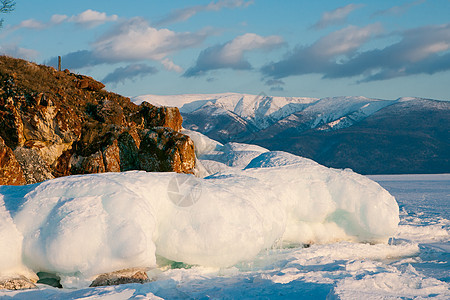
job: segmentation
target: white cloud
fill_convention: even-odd
[[[174,62],[167,58],[166,58],[162,60],[161,63],[166,69],[166,70],[170,71],[174,71],[178,73],[179,73],[183,72],[183,68],[175,64]]]
[[[22,28],[38,30],[42,30],[48,28],[52,26],[61,24],[62,23],[67,20],[68,17],[65,15],[60,15],[56,14],[51,17],[51,18],[49,22],[43,22],[33,19],[28,19],[21,22],[17,25],[11,28],[11,31],[17,30]]]
[[[0,54],[8,55],[14,57],[20,58],[28,60],[32,60],[38,56],[38,51],[32,49],[28,49],[20,47],[15,44],[11,44],[7,45],[0,45]]]
[[[277,62],[268,64],[261,69],[262,73],[270,78],[277,79],[284,78],[289,76],[313,73],[323,73],[326,75],[334,70],[338,60],[343,58],[346,59],[356,54],[357,50],[374,36],[382,32],[382,26],[379,24],[371,24],[364,27],[350,26],[331,33],[321,38],[310,46],[298,46],[289,53],[287,53],[283,59]]]
[[[38,30],[43,29],[48,27],[46,23],[41,22],[34,19],[28,19],[23,21],[17,25],[13,27],[13,30],[23,28],[30,29],[34,29]]]
[[[213,2],[209,3],[206,7],[206,10],[213,10],[217,11],[223,8],[230,8],[243,7],[247,7],[252,4],[254,3],[254,1],[232,0],[219,0],[221,1]]]
[[[438,53],[444,53],[450,49],[450,23],[448,24],[419,28],[406,31],[403,40],[398,45],[402,49],[395,51],[399,53],[402,52],[401,56],[402,60],[407,60],[411,62],[416,62]]]
[[[66,15],[62,15],[56,14],[52,16],[50,20],[50,23],[57,25],[62,23],[68,19],[68,16]]]
[[[425,2],[427,0],[419,0],[412,2],[408,2],[398,6],[394,6],[387,9],[378,11],[373,14],[372,17],[376,16],[385,15],[401,15],[405,13],[408,10],[413,7],[421,4]]]
[[[244,57],[245,52],[258,49],[271,49],[279,46],[283,44],[283,39],[279,36],[271,36],[263,37],[253,33],[247,33],[237,37],[231,41],[221,45],[216,45],[208,48],[202,51],[197,59],[195,66],[190,68],[185,72],[184,76],[188,77],[201,75],[210,70],[226,68],[237,69],[251,69],[251,65]]]
[[[28,19],[23,21],[10,29],[10,32],[23,28],[29,29],[40,30],[46,29],[54,26],[59,25],[65,22],[72,22],[76,24],[84,27],[91,28],[102,24],[106,22],[114,21],[118,20],[118,15],[107,16],[106,13],[98,12],[89,9],[79,14],[69,17],[66,15],[55,14],[51,16],[50,20],[48,22],[44,22],[33,19]]]
[[[93,51],[97,56],[102,57],[107,60],[116,61],[151,60],[161,60],[171,53],[188,47],[192,47],[200,44],[207,36],[207,32],[194,33],[184,32],[180,33],[172,31],[168,29],[157,29],[150,26],[144,19],[138,18],[134,18],[120,24],[107,34],[102,37],[93,44]]]
[[[357,49],[374,35],[379,34],[383,31],[382,26],[378,23],[374,24],[371,24],[364,27],[359,27],[351,25],[347,27],[332,33],[320,39],[310,47],[311,52],[321,56],[332,57],[332,56],[346,54]]]
[[[322,29],[329,26],[341,24],[345,22],[349,14],[353,11],[363,6],[364,5],[356,4],[348,4],[350,5],[343,6],[331,11],[324,12],[321,17],[321,18],[317,23],[313,25],[313,28],[318,29]]]
[[[254,1],[232,0],[220,0],[214,3],[214,1],[206,5],[200,5],[192,6],[181,9],[176,10],[171,13],[155,24],[158,25],[164,25],[172,23],[185,21],[197,14],[197,13],[205,11],[218,11],[224,8],[229,8],[246,7],[252,4]]]
[[[143,64],[133,64],[125,67],[121,67],[117,68],[112,72],[107,75],[101,82],[108,83],[112,83],[114,84],[123,83],[127,80],[132,80],[138,77],[143,77],[157,73],[157,69],[153,67]]]
[[[361,28],[350,26],[342,30],[337,31],[322,38],[310,46],[299,46],[289,53],[280,61],[268,64],[261,69],[262,73],[266,78],[279,79],[291,76],[316,73],[321,74],[323,78],[342,78],[357,77],[362,78],[356,82],[365,82],[418,74],[434,74],[438,72],[450,71],[450,24],[421,27],[393,33],[398,39],[400,35],[400,40],[384,48],[361,51],[361,46],[373,36],[381,32],[381,25],[374,24]]]
[[[115,21],[119,20],[117,15],[113,15],[109,16],[105,13],[104,12],[100,12],[89,9],[77,15],[73,16],[68,19],[69,22],[73,22],[79,25],[90,28],[93,27],[100,25],[107,22]]]
[[[108,63],[126,63],[150,60],[156,61],[160,61],[165,68],[172,71],[181,72],[182,68],[169,60],[167,56],[175,52],[200,45],[206,37],[212,34],[207,29],[196,33],[184,32],[175,32],[168,29],[157,29],[149,25],[147,21],[141,18],[134,18],[118,23],[108,32],[91,44],[91,49],[87,50],[82,50],[66,54],[62,58],[66,63],[68,68],[79,69],[85,67]],[[57,58],[55,57],[46,62],[51,65],[54,65]]]
[[[277,36],[273,36],[263,37],[253,33],[248,33],[237,37],[230,42],[225,44],[224,46],[218,54],[222,61],[232,63],[241,60],[244,52],[255,49],[259,49],[270,48],[280,45],[283,41],[282,37]]]

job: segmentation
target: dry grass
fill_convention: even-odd
[[[95,92],[78,88],[77,83],[79,75],[71,73],[67,71],[58,71],[52,67],[44,65],[40,65],[23,60],[14,58],[9,56],[0,55],[0,98],[24,96],[26,98],[34,97],[39,94],[43,94],[62,105],[67,104],[77,106],[81,104],[91,103],[96,105],[104,99],[107,98],[119,103],[125,110],[134,111],[137,106],[130,102],[129,98],[103,90]]]
[[[67,88],[74,87],[73,80],[65,77],[63,72],[57,72],[54,68],[42,65],[38,65],[24,60],[17,59],[7,56],[0,56],[0,73],[3,78],[1,79],[13,78],[15,85],[22,90],[29,93],[38,92],[51,93],[58,89],[63,83]]]

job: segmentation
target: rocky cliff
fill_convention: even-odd
[[[130,170],[161,171],[170,171],[192,173],[195,166],[194,145],[190,138],[180,133],[182,118],[177,108],[169,107],[157,107],[147,103],[136,105],[127,98],[104,90],[104,84],[89,77],[72,73],[68,70],[58,71],[53,68],[5,56],[0,56],[0,184],[30,184],[57,177],[78,174],[125,171]]]

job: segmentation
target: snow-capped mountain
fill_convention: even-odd
[[[343,168],[348,167],[365,174],[394,173],[441,173],[450,172],[450,144],[450,102],[408,97],[391,100],[374,99],[359,96],[347,97],[310,98],[302,97],[273,97],[262,94],[258,95],[226,93],[222,94],[195,94],[170,96],[144,95],[132,99],[137,103],[147,101],[156,105],[178,106],[184,119],[183,127],[200,132],[223,143],[232,141],[257,144],[272,150],[282,150],[310,158],[328,166]]]
[[[157,95],[146,95],[135,97],[134,102],[139,103],[143,101],[147,101],[155,105],[178,106],[182,114],[197,114],[201,111],[213,116],[222,115],[235,116],[236,122],[247,123],[257,130],[263,130],[293,114],[302,112],[303,122],[308,124],[308,128],[317,128],[333,130],[348,127],[370,115],[382,108],[396,101],[375,99],[363,97],[332,97],[323,99],[303,97],[272,97],[264,94],[256,95],[229,93],[222,94],[196,94],[163,96]],[[185,126],[191,126],[187,122]]]

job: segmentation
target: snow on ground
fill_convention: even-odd
[[[39,284],[39,290],[17,291],[1,291],[0,296],[18,299],[160,299],[211,298],[242,299],[275,298],[332,299],[363,299],[431,297],[436,300],[449,298],[449,196],[450,176],[426,177],[371,177],[396,196],[400,206],[400,225],[397,230],[399,212],[397,203],[380,185],[349,170],[328,169],[310,160],[282,152],[271,152],[261,147],[236,144],[222,145],[196,133],[186,132],[193,137],[197,151],[204,179],[183,174],[134,172],[71,176],[22,187],[0,186],[0,265],[4,274],[24,274],[26,270],[54,272],[62,277],[63,290]],[[148,273],[153,282],[145,284],[129,284],[118,286],[86,288],[91,275],[139,265],[153,268]]]

